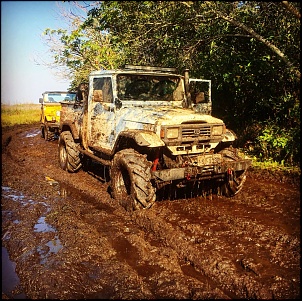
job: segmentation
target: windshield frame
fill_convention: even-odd
[[[43,94],[43,98],[45,103],[55,103],[68,102],[72,102],[76,100],[76,92],[59,92],[53,91],[55,92],[46,92]]]
[[[125,102],[130,103],[140,101],[148,101],[164,103],[168,104],[172,102],[182,102],[184,98],[184,85],[182,77],[178,75],[168,74],[161,74],[139,73],[119,73],[116,77],[117,96],[119,100]]]

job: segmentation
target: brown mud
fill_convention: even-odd
[[[2,128],[2,299],[163,299],[300,299],[300,179],[280,174],[260,173],[250,169],[243,190],[233,198],[212,196],[191,198],[189,191],[184,195],[176,193],[170,200],[159,201],[150,209],[129,213],[112,199],[109,192],[108,173],[97,163],[86,171],[70,174],[59,168],[57,141],[48,142],[41,138],[39,124]]]

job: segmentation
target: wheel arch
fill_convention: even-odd
[[[79,132],[75,125],[72,121],[67,121],[63,123],[60,126],[60,132],[67,131],[71,132],[72,135],[74,140],[78,140],[80,138],[79,136]]]
[[[163,141],[153,132],[141,130],[128,130],[120,133],[116,141],[113,152],[114,154],[123,149],[128,148],[132,148],[138,151],[143,148],[146,149],[153,149],[161,147],[165,145]]]

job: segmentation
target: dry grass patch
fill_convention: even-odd
[[[2,127],[6,126],[10,126],[18,124],[31,124],[36,123],[40,121],[41,109],[41,105],[39,104],[17,104],[15,105],[1,105],[1,125]]]

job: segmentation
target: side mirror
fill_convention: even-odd
[[[115,105],[117,109],[120,109],[122,107],[122,103],[117,97],[115,100]]]
[[[43,98],[39,98],[39,103],[43,104],[41,103],[43,103]]]

